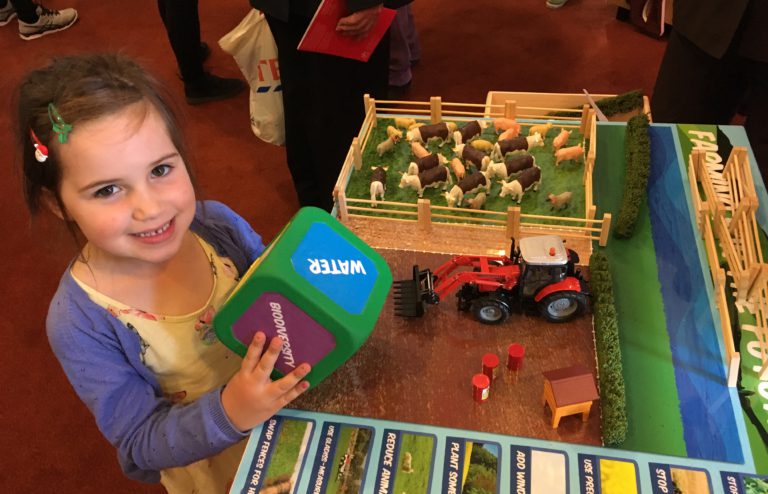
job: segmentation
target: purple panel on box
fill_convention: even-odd
[[[270,338],[277,336],[284,340],[283,349],[275,366],[282,373],[287,374],[300,364],[304,362],[314,365],[335,348],[335,340],[334,336],[298,307],[282,295],[271,292],[264,292],[232,326],[233,335],[244,345],[249,345],[255,332],[262,331]]]

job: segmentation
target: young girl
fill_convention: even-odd
[[[247,268],[264,249],[260,238],[243,219],[219,202],[197,202],[178,122],[154,79],[133,62],[117,55],[63,57],[28,75],[19,88],[19,132],[23,153],[24,183],[27,203],[33,215],[43,206],[65,221],[76,237],[81,250],[65,272],[48,311],[47,332],[52,347],[74,389],[95,416],[98,427],[116,449],[122,469],[130,478],[163,484],[169,492],[223,493],[233,478],[249,430],[275,413],[309,387],[303,379],[310,370],[306,363],[274,383],[268,378],[282,346],[278,337],[267,343],[263,333],[257,333],[243,360],[219,343],[210,324],[213,316]]]

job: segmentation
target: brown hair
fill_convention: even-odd
[[[115,114],[132,104],[143,102],[153,107],[163,119],[171,139],[187,167],[193,186],[197,189],[193,173],[189,165],[187,146],[183,138],[177,114],[166,89],[136,62],[120,54],[92,54],[54,58],[48,66],[30,72],[23,80],[18,89],[18,138],[22,153],[23,183],[26,202],[31,213],[35,215],[40,209],[43,193],[47,191],[51,193],[66,218],[66,211],[60,197],[61,165],[57,151],[59,144],[57,135],[53,130],[48,108],[52,102],[64,122],[77,129],[78,124]],[[30,130],[34,132],[40,142],[48,148],[48,159],[41,164],[35,157],[35,149]]]

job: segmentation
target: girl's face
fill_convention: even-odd
[[[62,169],[60,194],[68,217],[75,222],[88,241],[91,252],[99,261],[159,264],[167,262],[178,252],[196,211],[194,190],[184,162],[170,139],[166,126],[155,109],[142,103],[136,103],[116,114],[76,125],[67,142],[58,147]]]

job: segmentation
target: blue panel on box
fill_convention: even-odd
[[[363,311],[373,288],[378,274],[375,264],[361,252],[327,225],[319,222],[311,225],[304,238],[291,256],[291,261],[296,272],[350,314],[358,314]]]

